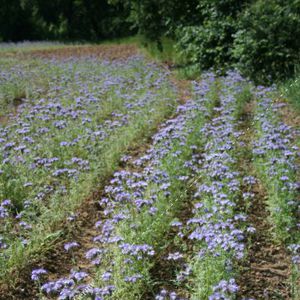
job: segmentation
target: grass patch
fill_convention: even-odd
[[[289,101],[293,106],[294,108],[300,112],[300,75],[298,75],[293,79],[291,79],[289,80],[280,87],[281,92]]]
[[[178,79],[199,79],[201,74],[199,66],[195,64],[191,64],[186,61],[179,53],[176,48],[176,42],[170,38],[164,37],[161,39],[159,44],[156,42],[147,40],[141,36],[137,36],[133,40],[140,48],[145,55],[158,62],[168,65],[170,69],[174,72]]]

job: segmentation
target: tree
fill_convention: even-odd
[[[34,26],[34,22],[32,16],[32,7],[31,9],[28,1],[14,0],[6,1],[8,0],[0,0],[0,39],[8,41],[16,41],[26,39],[31,39],[36,37],[37,31]]]

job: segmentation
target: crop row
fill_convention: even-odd
[[[115,299],[121,299],[147,296],[147,292],[153,295],[157,289],[153,276],[155,260],[162,254],[163,250],[170,242],[169,234],[174,220],[185,205],[186,187],[193,172],[192,166],[196,163],[193,159],[192,154],[199,151],[201,144],[201,129],[212,112],[207,106],[212,101],[204,95],[210,91],[210,77],[202,83],[203,96],[194,101],[190,101],[177,108],[178,115],[173,119],[167,121],[153,138],[153,145],[144,156],[136,159],[126,157],[128,168],[115,173],[110,185],[105,187],[106,195],[100,201],[103,211],[102,217],[95,225],[99,231],[99,235],[94,238],[95,246],[91,249],[87,249],[86,255],[94,266],[89,272],[93,282],[83,285],[82,280],[87,280],[88,274],[77,280],[72,274],[81,272],[75,264],[69,278],[63,278],[44,284],[41,289],[49,295],[59,294],[61,299],[67,299],[83,292],[100,298],[109,295]],[[80,246],[74,241],[73,246]]]
[[[99,187],[105,178],[112,178],[98,202],[100,218],[94,223],[97,233],[89,243],[82,245],[75,238],[66,243],[61,251],[71,253],[82,247],[89,266],[73,258],[69,276],[45,281],[48,271],[42,268],[32,269],[32,279],[39,286],[40,298],[79,299],[154,299],[158,300],[205,299],[236,299],[238,292],[239,267],[247,257],[250,236],[256,234],[255,224],[249,224],[247,213],[253,202],[253,187],[259,183],[266,190],[269,219],[277,242],[287,245],[292,254],[293,270],[292,274],[293,294],[297,295],[297,282],[299,278],[299,187],[298,148],[294,146],[296,132],[280,121],[278,111],[281,106],[272,100],[272,89],[253,87],[237,73],[231,72],[221,78],[209,72],[203,75],[200,82],[193,82],[193,99],[177,107],[176,115],[161,125],[148,150],[140,157],[124,155],[128,149],[141,144],[167,115],[175,111],[176,100],[166,72],[137,58],[111,63],[89,57],[84,59],[50,60],[37,60],[30,62],[37,65],[37,73],[46,72],[49,64],[49,82],[45,85],[37,84],[6,122],[0,126],[0,280],[9,281],[14,270],[19,270],[26,265],[26,261],[41,257],[64,232],[61,227],[76,223],[76,211],[91,191]],[[9,89],[15,81],[14,73],[19,67],[21,80],[30,76],[23,65],[15,66],[9,65],[1,74],[7,97],[13,100],[15,93]],[[248,134],[244,131],[246,106],[252,98],[253,120],[256,135],[243,139]],[[249,165],[249,173],[240,165],[246,160]],[[125,167],[116,169],[121,159]],[[260,198],[262,210],[265,201]]]
[[[42,99],[39,94],[20,105],[16,114],[11,116],[8,122],[0,125],[0,225],[0,278],[9,277],[12,270],[19,268],[50,247],[53,239],[57,238],[61,233],[59,226],[64,220],[75,217],[74,213],[85,197],[116,169],[120,157],[129,148],[142,143],[144,137],[148,136],[165,117],[173,111],[176,101],[173,89],[168,80],[168,74],[153,64],[147,64],[141,57],[112,63],[90,58],[51,61],[59,70],[59,76],[53,78],[52,69],[49,76],[50,84]],[[38,64],[44,65],[41,69],[48,65],[50,61],[38,60]]]
[[[300,272],[299,266],[300,262],[300,238],[299,207],[299,165],[298,161],[299,153],[299,149],[295,144],[295,137],[298,133],[280,120],[278,111],[285,103],[275,103],[272,99],[274,91],[270,89],[259,87],[256,93],[257,98],[257,102],[255,114],[256,138],[253,151],[255,167],[259,176],[267,191],[267,199],[268,209],[270,213],[270,224],[272,224],[273,234],[275,239],[285,244],[291,253],[292,258],[292,272],[291,279],[293,292],[295,299],[300,296],[299,284]]]
[[[255,178],[248,176],[243,177],[239,171],[238,158],[239,149],[245,145],[240,144],[239,138],[243,132],[238,129],[239,124],[238,119],[244,109],[246,92],[248,88],[248,82],[235,73],[228,73],[226,77],[219,78],[218,101],[214,117],[202,130],[205,142],[204,152],[197,166],[197,181],[195,185],[196,189],[192,202],[193,208],[191,217],[181,225],[180,231],[184,232],[190,246],[189,257],[185,269],[190,271],[181,273],[186,275],[185,279],[190,287],[190,294],[189,299],[234,299],[239,288],[236,282],[238,271],[236,263],[246,257],[245,235],[254,233],[255,229],[246,223],[247,217],[240,209],[241,203],[249,200],[249,193],[243,193],[244,186],[250,187],[255,182]]]
[[[248,84],[238,74],[232,73],[220,80],[210,73],[203,77],[201,83],[194,83],[194,101],[188,102],[179,108],[177,118],[166,122],[160,131],[153,137],[153,146],[148,150],[146,155],[134,160],[129,160],[127,169],[115,173],[110,185],[105,188],[106,196],[99,201],[104,210],[102,217],[95,225],[99,231],[99,235],[94,238],[95,247],[87,250],[86,255],[94,266],[87,270],[81,270],[75,263],[69,277],[47,282],[40,289],[49,296],[59,295],[59,299],[94,297],[116,299],[136,299],[146,297],[161,299],[182,299],[186,297],[193,299],[219,299],[218,297],[233,297],[238,289],[234,279],[234,263],[245,256],[244,231],[253,232],[253,228],[245,225],[246,216],[240,213],[236,207],[242,197],[241,184],[252,185],[255,179],[250,176],[242,178],[237,170],[236,155],[240,133],[236,128],[237,116],[242,108],[238,95]],[[160,272],[155,269],[161,266],[168,267],[174,273],[169,279],[156,277]],[[75,241],[71,241],[69,250],[80,245]],[[196,189],[196,192],[192,200],[190,193]],[[173,290],[166,288],[173,285]],[[193,210],[189,209],[193,202]]]

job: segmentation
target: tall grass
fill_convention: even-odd
[[[199,79],[201,74],[199,66],[188,63],[185,58],[180,55],[176,47],[176,42],[170,38],[164,37],[160,40],[160,45],[156,42],[147,40],[141,36],[136,36],[135,42],[139,47],[144,54],[157,62],[162,63],[168,66],[174,73],[178,79]]]
[[[282,94],[284,95],[295,108],[299,113],[300,111],[300,74],[299,74],[295,76],[295,78],[289,80],[283,84],[282,84],[280,89]]]

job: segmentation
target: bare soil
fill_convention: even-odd
[[[288,103],[285,99],[283,99],[281,98],[276,101],[279,103],[283,103],[286,105],[282,107],[281,107],[279,111],[279,112],[284,123],[296,129],[300,130],[300,115],[298,111],[295,111],[295,109],[293,109],[292,105]]]
[[[48,272],[47,278],[50,280],[61,278],[68,275],[72,267],[72,258],[81,263],[76,266],[82,270],[88,269],[89,263],[85,257],[85,251],[92,247],[91,241],[96,232],[94,225],[101,210],[96,200],[100,197],[100,191],[95,191],[88,197],[84,201],[77,213],[76,221],[74,221],[74,224],[71,228],[69,225],[63,224],[62,225],[67,231],[63,237],[56,241],[55,245],[43,255],[43,258],[34,260],[28,263],[23,270],[16,272],[17,279],[14,286],[1,284],[0,289],[0,300],[10,300],[32,299],[31,300],[39,299],[37,287],[31,279],[31,271],[35,268],[45,268]],[[66,252],[64,249],[64,244],[71,241],[76,241],[79,243],[80,247],[70,253]]]
[[[139,53],[137,46],[133,44],[126,45],[106,45],[84,46],[69,46],[62,48],[57,49],[35,50],[31,51],[22,55],[26,57],[51,58],[61,58],[82,57],[93,56],[98,58],[110,60],[121,59],[126,59]]]
[[[254,186],[252,191],[255,195],[247,212],[248,221],[257,231],[247,240],[248,250],[247,256],[241,267],[241,273],[238,282],[240,289],[238,295],[238,299],[254,299],[258,300],[262,299],[267,300],[291,299],[290,287],[287,281],[291,271],[290,258],[283,245],[276,244],[272,237],[272,228],[269,219],[269,214],[266,203],[267,195],[263,186],[258,181]],[[252,153],[251,145],[253,137],[252,117],[254,106],[254,102],[250,102],[246,107],[242,117],[241,128],[245,133],[240,139],[245,143],[248,154],[244,155],[240,164],[241,172],[246,175],[255,175],[255,171],[252,162]],[[245,210],[244,206],[241,210]]]
[[[290,267],[290,259],[283,246],[275,244],[272,239],[271,230],[272,229],[268,220],[269,215],[267,211],[265,202],[266,198],[263,188],[259,184],[255,186],[254,192],[255,194],[252,204],[248,213],[248,221],[255,227],[256,231],[248,243],[249,249],[246,260],[244,263],[239,284],[241,288],[239,292],[239,299],[247,298],[260,299],[283,299],[287,300],[291,298],[289,285],[287,281],[291,272]]]

